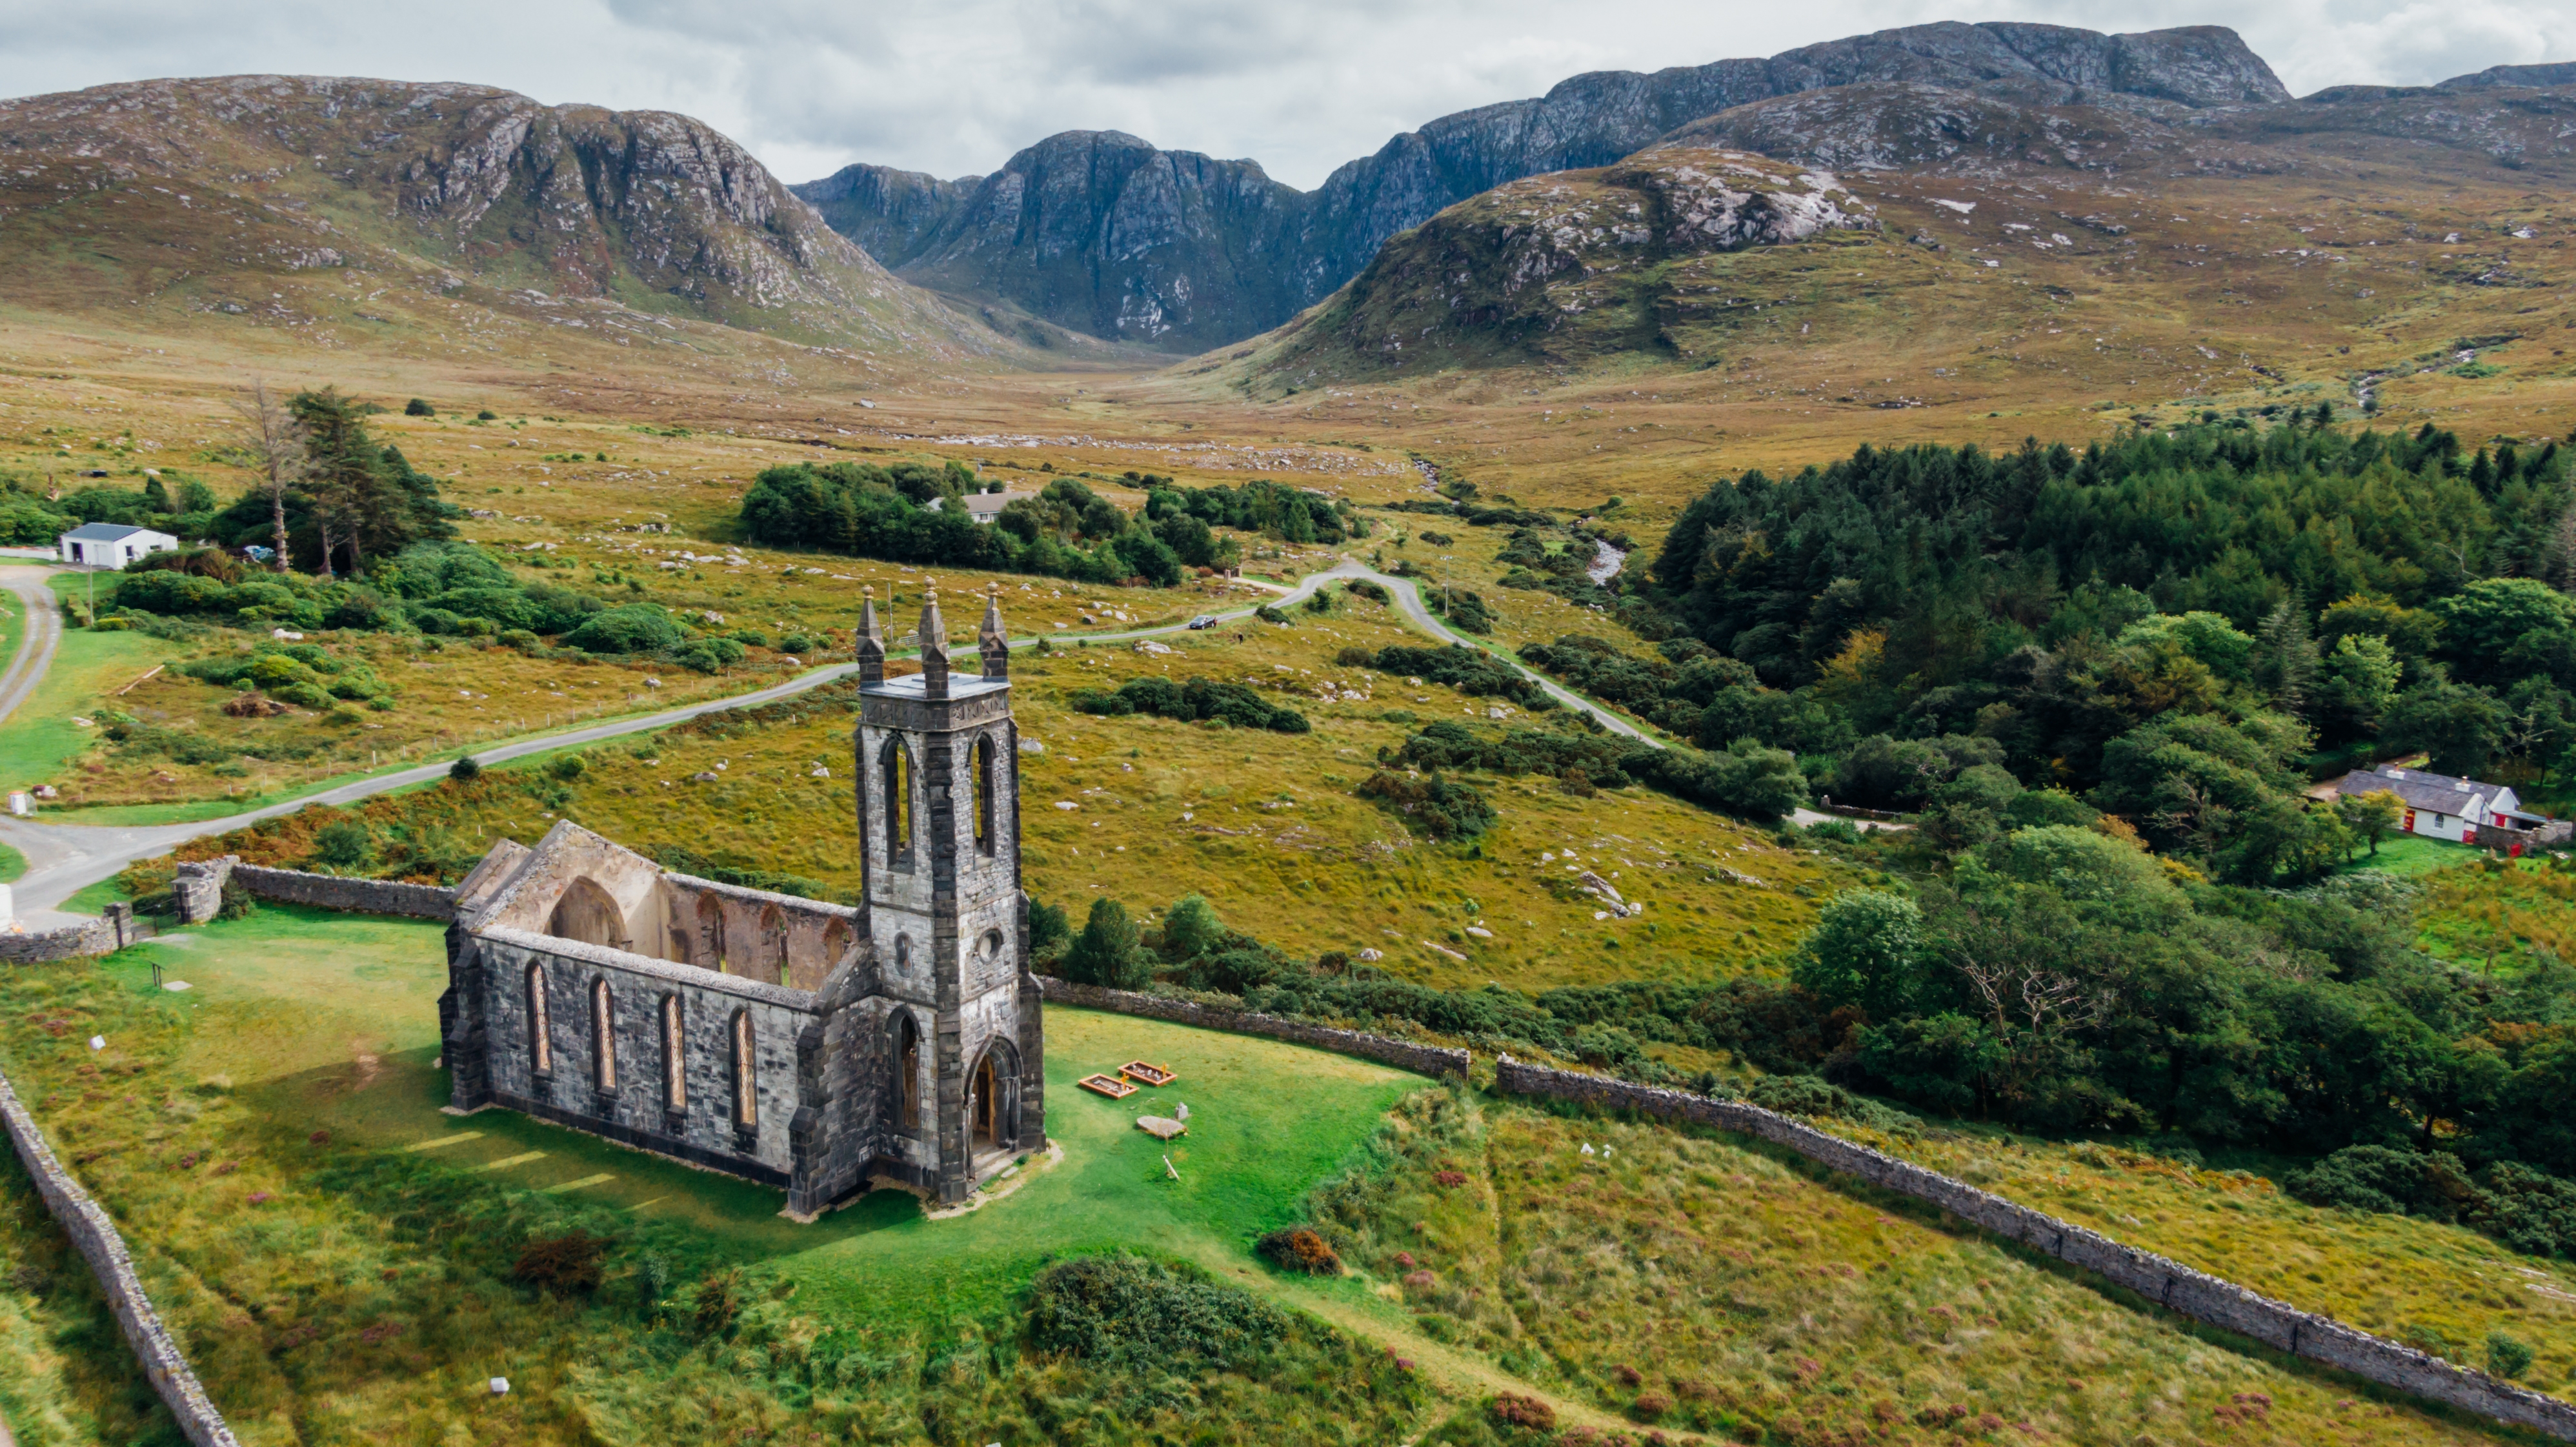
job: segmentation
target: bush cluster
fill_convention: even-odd
[[[1029,1339],[1039,1350],[1112,1365],[1161,1364],[1178,1359],[1217,1365],[1239,1364],[1258,1357],[1290,1332],[1286,1316],[1244,1290],[1216,1282],[1194,1267],[1121,1252],[1066,1260],[1042,1270],[1031,1287],[1028,1320]]]
[[[1126,716],[1140,713],[1187,722],[1220,721],[1231,726],[1295,734],[1307,733],[1312,725],[1301,713],[1274,705],[1246,686],[1192,677],[1179,685],[1162,676],[1131,679],[1113,691],[1080,691],[1071,696],[1072,707],[1083,713],[1104,716]]]

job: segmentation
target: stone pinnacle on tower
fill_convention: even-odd
[[[881,683],[884,677],[885,650],[876,613],[872,586],[864,586],[862,612],[856,636],[855,649],[862,686]]]
[[[1007,632],[1003,624],[999,609],[999,584],[995,582],[988,586],[987,604],[979,635],[979,650],[981,654],[983,676],[989,679],[1002,679],[1008,676],[1009,649]]]
[[[936,588],[926,591],[918,632],[925,697],[946,698],[949,693],[950,656],[943,622],[938,607]]]

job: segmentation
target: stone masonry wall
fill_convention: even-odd
[[[119,901],[106,904],[99,918],[52,930],[28,933],[0,934],[0,963],[41,963],[82,956],[107,954],[153,935],[151,925],[137,918],[130,903]]]
[[[1881,1188],[1934,1205],[1982,1228],[2093,1272],[2171,1310],[2385,1385],[2566,1441],[2576,1441],[2576,1407],[2265,1297],[2155,1254],[2149,1253],[1759,1107],[1523,1064],[1503,1056],[1497,1067],[1496,1088],[1504,1092],[1555,1098],[1701,1124],[1759,1137]]]
[[[1075,983],[1052,977],[1038,976],[1046,1001],[1235,1033],[1257,1035],[1367,1059],[1433,1077],[1452,1074],[1465,1078],[1469,1064],[1469,1051],[1427,1046],[1375,1035],[1328,1027],[1293,1019],[1202,1004],[1180,999]]]
[[[0,1120],[47,1206],[90,1265],[117,1320],[152,1385],[169,1408],[188,1441],[198,1447],[236,1447],[237,1439],[204,1391],[176,1342],[146,1295],[112,1219],[61,1166],[35,1122],[5,1078],[0,1078]]]
[[[253,894],[270,899],[328,909],[447,920],[454,918],[456,892],[453,888],[375,880],[349,878],[236,864],[230,876]]]

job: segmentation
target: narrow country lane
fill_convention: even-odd
[[[446,759],[348,782],[237,814],[194,822],[143,826],[84,825],[0,816],[0,839],[27,855],[31,868],[13,887],[20,918],[37,930],[72,922],[58,907],[81,890],[115,875],[137,860],[168,852],[191,839],[230,831],[316,803],[342,805],[444,776],[451,760]],[[557,733],[527,736],[469,752],[488,766],[537,753],[668,727],[710,712],[763,705],[848,677],[854,663],[813,670],[791,681],[754,692]],[[40,682],[60,637],[60,620],[41,568],[0,568],[0,581],[18,594],[28,611],[29,625],[16,657],[0,680],[0,719]],[[1366,579],[1389,589],[1410,626],[1444,643],[1477,648],[1477,643],[1452,631],[1427,609],[1412,581],[1385,574],[1346,556],[1336,566],[1306,576],[1269,605],[1285,608],[1335,581]],[[1487,653],[1531,679],[1562,705],[1583,711],[1618,735],[1661,747],[1633,724],[1490,648]],[[1111,644],[1182,631],[1186,623],[1122,632],[1057,635]],[[1214,615],[1227,622],[1251,617],[1255,609],[1243,608]],[[1034,647],[1038,638],[1014,639],[1013,648]]]

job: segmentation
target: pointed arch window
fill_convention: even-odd
[[[550,1073],[552,1065],[547,981],[543,964],[533,961],[528,968],[526,980],[527,1000],[532,1070],[540,1076]]]
[[[894,1094],[896,1126],[904,1132],[918,1131],[920,1125],[920,1092],[919,1088],[920,1036],[912,1015],[907,1011],[897,1015]]]
[[[684,1025],[681,1000],[676,994],[664,997],[661,1009],[664,1090],[666,1109],[675,1113],[686,1109]]]
[[[889,737],[881,753],[882,792],[887,832],[887,852],[890,863],[904,863],[913,846],[914,820],[911,795],[913,768],[907,747],[901,737]]]
[[[989,858],[995,851],[996,746],[992,736],[987,734],[978,738],[973,750],[972,771],[974,838],[978,853]]]
[[[590,993],[594,1086],[600,1092],[615,1091],[617,1083],[612,994],[607,979],[594,980]]]
[[[756,1088],[755,1030],[749,1011],[736,1012],[732,1022],[734,1122],[738,1130],[750,1131],[756,1128],[758,1119]]]

